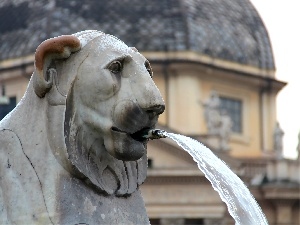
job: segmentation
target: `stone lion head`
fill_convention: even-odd
[[[141,134],[146,130],[154,128],[159,115],[164,111],[165,106],[158,89],[152,79],[152,72],[149,61],[134,48],[128,47],[125,43],[114,37],[98,31],[86,31],[67,36],[62,36],[45,41],[37,48],[35,65],[36,69],[33,78],[34,92],[41,98],[46,98],[49,105],[48,116],[50,121],[48,134],[52,150],[60,162],[66,168],[71,168],[74,174],[107,194],[125,195],[130,194],[144,181],[147,163],[146,152],[147,139],[143,138]],[[54,133],[58,136],[64,136],[61,140],[53,137]]]

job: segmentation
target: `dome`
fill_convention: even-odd
[[[0,60],[32,54],[40,43],[47,38],[64,34],[68,34],[88,29],[96,29],[116,36],[130,46],[134,46],[141,51],[191,51],[214,58],[256,67],[262,69],[275,69],[271,45],[267,31],[259,15],[249,0],[153,0],[149,1],[131,0],[87,1],[75,0],[66,1],[62,0],[41,0],[37,1],[27,0],[15,0],[11,1],[5,0],[0,5],[0,53]]]

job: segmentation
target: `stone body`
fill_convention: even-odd
[[[204,108],[205,118],[207,126],[207,131],[209,135],[215,135],[219,134],[219,130],[221,122],[220,107],[220,100],[218,95],[216,92],[212,92],[210,98],[206,100],[207,101],[203,104],[204,106]]]
[[[230,150],[229,142],[230,136],[232,132],[232,121],[230,117],[226,111],[222,109],[221,108],[220,98],[217,92],[213,91],[212,91],[210,95],[210,98],[205,101],[203,105],[204,107],[204,116],[207,128],[207,134],[209,135],[207,143],[211,146],[222,151],[226,151]]]
[[[93,224],[149,224],[144,204],[139,187],[145,181],[147,166],[146,145],[148,140],[132,138],[131,134],[154,127],[158,117],[164,110],[164,103],[159,92],[152,79],[152,72],[148,62],[135,48],[130,48],[115,37],[96,31],[86,31],[71,35],[47,40],[38,47],[35,56],[35,69],[25,95],[15,109],[0,122],[0,224],[76,224],[80,223]]]
[[[300,131],[298,134],[298,142],[296,150],[297,150],[298,155],[297,156],[297,160],[300,161]]]
[[[229,141],[230,136],[232,132],[232,121],[230,117],[227,113],[226,111],[225,111],[221,113],[221,118],[220,133],[220,149],[224,151],[226,151],[230,150]]]
[[[283,157],[283,140],[284,132],[280,126],[278,122],[277,121],[275,128],[274,127],[273,140],[274,149],[277,159],[282,159]]]

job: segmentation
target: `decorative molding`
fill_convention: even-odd
[[[9,59],[1,61],[0,62],[0,70],[7,69],[9,69],[21,66],[28,64],[33,64],[34,62],[34,54],[31,54],[29,55],[17,58]]]
[[[168,184],[172,185],[173,184],[180,184],[184,185],[193,184],[206,184],[210,185],[210,182],[203,176],[193,176],[189,177],[183,176],[172,177],[166,176],[151,176],[147,177],[145,182],[144,185],[155,185]]]
[[[151,61],[154,60],[185,60],[193,62],[197,62],[222,68],[227,69],[244,72],[257,75],[270,77],[274,77],[275,71],[276,70],[265,70],[252,66],[237,63],[220,59],[217,59],[203,54],[197,53],[193,51],[183,51],[179,52],[177,51],[175,52],[170,51],[166,52],[143,52],[143,55]]]

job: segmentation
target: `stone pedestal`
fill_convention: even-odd
[[[276,220],[277,224],[292,224],[292,207],[295,202],[294,200],[277,200],[275,201],[274,201],[276,208]]]
[[[280,159],[282,160],[275,160],[271,162],[268,163],[267,168],[267,177],[269,181],[277,181],[288,180],[293,182],[300,183],[300,163],[299,161],[284,159]]]

